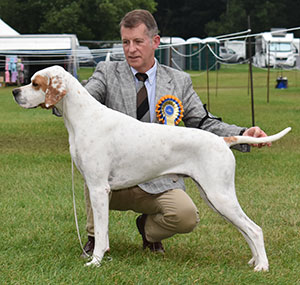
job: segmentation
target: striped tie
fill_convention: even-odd
[[[134,76],[136,76],[139,82],[139,85],[137,95],[137,119],[144,122],[150,122],[150,118],[149,107],[147,91],[146,87],[144,83],[148,77],[147,74],[143,73],[138,73]]]

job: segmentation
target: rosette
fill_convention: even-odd
[[[162,97],[161,97],[156,105],[156,114],[160,122],[164,124],[171,125],[178,125],[181,120],[183,116],[183,111],[184,113],[182,102],[176,97],[172,95],[166,95]]]

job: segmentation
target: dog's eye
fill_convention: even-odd
[[[32,82],[33,87],[38,87],[38,84],[36,82]]]

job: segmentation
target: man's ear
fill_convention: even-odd
[[[153,40],[154,48],[157,49],[160,43],[160,36],[159,35],[155,35],[152,40]]]

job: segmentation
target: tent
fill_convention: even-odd
[[[7,84],[12,83],[28,83],[32,75],[37,71],[43,68],[56,64],[63,67],[77,77],[77,70],[78,66],[77,57],[77,51],[79,44],[76,35],[70,34],[36,34],[28,35],[20,34],[0,19],[0,84],[4,82]]]
[[[76,35],[70,34],[35,34],[33,35],[18,35],[4,36],[0,35],[0,77],[5,78],[5,84],[16,83],[20,77],[21,79],[20,83],[25,84],[29,82],[32,75],[37,71],[52,65],[59,65],[63,67],[77,78],[77,70],[78,66],[77,57],[77,52],[79,44]]]
[[[8,25],[0,18],[0,36],[13,36],[20,35],[20,34]]]

